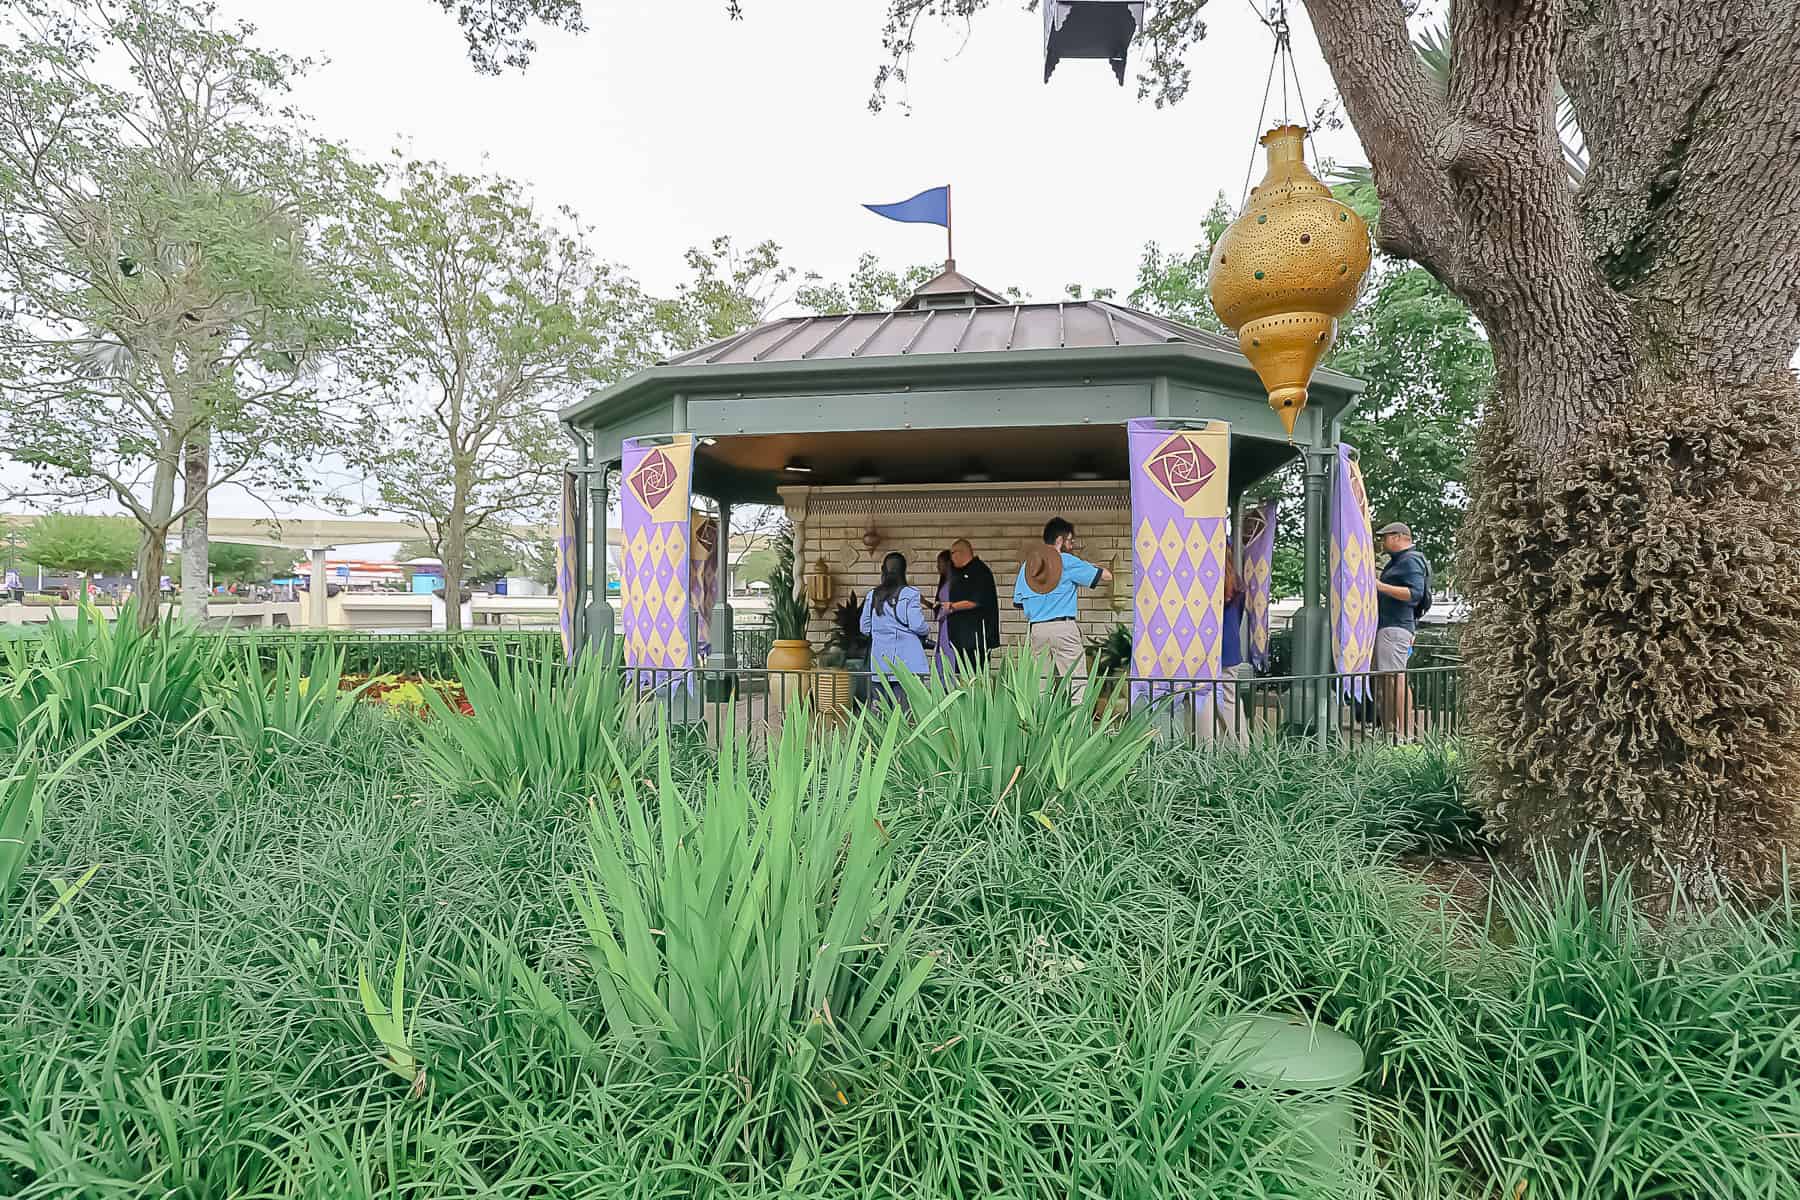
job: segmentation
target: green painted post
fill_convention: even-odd
[[[731,585],[730,525],[733,502],[721,497],[718,501],[719,544],[718,591],[711,614],[710,638],[715,662],[719,668],[728,671],[736,667],[734,632],[734,611],[730,602]]]
[[[587,643],[592,648],[614,634],[614,614],[607,595],[607,577],[609,502],[607,479],[610,464],[596,458],[588,476],[589,499],[588,503],[591,549],[588,559],[592,576],[587,582],[589,603],[586,633]]]
[[[1294,675],[1311,678],[1325,674],[1329,665],[1329,629],[1323,589],[1323,562],[1327,520],[1326,503],[1330,452],[1308,447],[1304,452],[1303,563],[1302,607],[1293,619]],[[1295,701],[1290,720],[1299,727],[1310,726],[1322,740],[1326,735],[1329,689],[1316,678],[1296,685]]]
[[[575,510],[572,523],[574,542],[571,548],[574,597],[572,605],[573,625],[572,647],[577,654],[588,646],[589,605],[592,599],[588,592],[588,556],[587,523],[590,518],[588,487],[591,452],[589,439],[570,429],[577,448],[577,477],[571,495]]]

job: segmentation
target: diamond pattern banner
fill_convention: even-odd
[[[1267,670],[1270,658],[1270,608],[1272,592],[1272,567],[1278,509],[1278,500],[1271,498],[1245,515],[1243,531],[1244,550],[1243,569],[1246,627],[1247,659],[1259,673]]]
[[[1366,674],[1370,668],[1377,626],[1376,578],[1372,523],[1360,469],[1350,447],[1340,444],[1332,498],[1330,557],[1330,609],[1333,652],[1339,673],[1356,676],[1345,685],[1348,693],[1356,699],[1366,698],[1368,690]]]
[[[695,513],[692,518],[690,550],[690,568],[696,632],[696,662],[703,666],[711,652],[711,615],[717,599],[719,575],[719,523],[717,518]]]
[[[691,479],[694,445],[690,434],[627,439],[622,447],[621,492],[623,555],[621,579],[624,656],[627,667],[652,670],[652,684],[667,682],[663,671],[682,671],[694,667],[693,610],[690,600]]]
[[[1134,583],[1133,691],[1159,699],[1175,691],[1161,681],[1202,681],[1198,687],[1180,689],[1185,702],[1209,700],[1220,672],[1223,586],[1227,545],[1229,425],[1214,421],[1199,429],[1182,429],[1155,418],[1128,421],[1127,431],[1131,471]]]
[[[577,477],[566,470],[563,475],[560,519],[556,545],[556,581],[560,630],[566,659],[572,660],[576,651],[575,628],[577,597],[575,560],[579,530],[577,518]]]

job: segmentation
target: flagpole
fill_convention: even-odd
[[[952,203],[952,185],[946,185],[946,198],[947,270],[954,270],[953,214]]]

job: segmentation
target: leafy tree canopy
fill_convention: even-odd
[[[506,68],[522,70],[529,65],[538,45],[526,32],[533,23],[570,32],[585,32],[581,0],[431,0],[446,13],[454,13],[464,33],[471,63],[479,73],[494,75]]]
[[[130,519],[70,514],[48,514],[37,519],[30,528],[25,546],[25,557],[50,569],[77,572],[83,574],[119,573],[130,570],[137,556],[139,536],[136,524]]]

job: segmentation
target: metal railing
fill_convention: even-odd
[[[773,626],[766,623],[748,623],[735,626],[733,639],[736,662],[739,669],[761,669],[765,667],[774,638]]]
[[[1343,748],[1414,741],[1427,736],[1453,736],[1461,730],[1462,691],[1459,666],[1435,666],[1409,670],[1402,676],[1374,673],[1276,677],[1230,677],[1215,681],[1152,679],[1120,675],[1078,680],[1075,703],[1090,707],[1097,722],[1147,713],[1165,737],[1199,745],[1246,745],[1258,738],[1300,739]],[[898,689],[876,672],[816,668],[791,671],[739,667],[682,669],[624,668],[642,693],[664,706],[677,723],[704,726],[711,739],[729,727],[764,736],[778,730],[789,707],[805,702],[821,723],[844,723],[869,708],[897,702]]]

